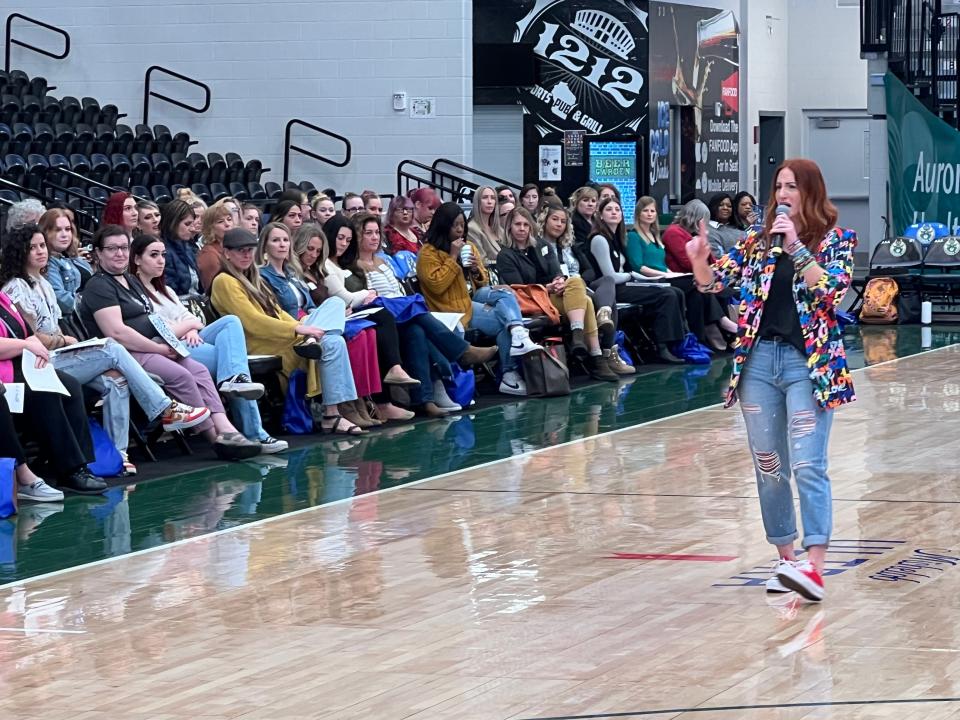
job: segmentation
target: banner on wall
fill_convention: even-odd
[[[897,77],[888,72],[885,78],[889,156],[889,169],[893,230],[898,235],[903,234],[907,226],[916,223],[944,223],[952,234],[960,234],[960,133],[923,106]]]
[[[681,200],[690,196],[705,198],[717,192],[737,193],[739,186],[740,165],[739,122],[739,27],[733,11],[657,2],[650,4],[650,44],[649,101],[651,114],[648,145],[651,195],[658,199],[662,212],[669,209],[672,169],[680,173]],[[678,147],[682,148],[679,159],[669,156]],[[678,119],[681,127],[672,127]]]
[[[556,131],[581,130],[595,136],[617,132],[638,131],[646,115],[647,12],[631,0],[536,0],[534,6],[516,25],[514,41],[534,45],[534,53],[542,62],[537,84],[518,89],[521,104],[534,121],[541,136]]]

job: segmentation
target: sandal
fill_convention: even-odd
[[[321,421],[333,421],[332,426],[326,427],[321,422],[320,429],[323,434],[333,434],[356,435],[368,434],[365,430],[355,424],[351,424],[349,428],[344,429],[340,426],[342,422],[351,422],[339,415],[334,415],[330,416],[324,415]]]

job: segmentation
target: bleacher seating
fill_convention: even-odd
[[[232,194],[240,199],[263,202],[277,197],[283,191],[277,183],[259,184],[264,168],[259,159],[244,160],[239,154],[211,152],[206,155],[189,150],[197,143],[186,132],[173,132],[166,125],[123,124],[124,116],[116,105],[102,105],[94,97],[52,96],[46,79],[15,70],[8,73],[0,71],[0,178],[52,199],[64,199],[64,192],[54,189],[51,184],[76,190],[84,197],[70,197],[70,203],[96,216],[108,192],[93,183],[120,188],[136,187],[135,195],[164,203],[171,200],[179,187],[190,187],[208,203]],[[5,186],[5,198],[21,199],[19,190]],[[84,177],[65,176],[63,169]],[[316,191],[310,182],[308,191]]]

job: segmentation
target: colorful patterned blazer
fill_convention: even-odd
[[[824,237],[815,253],[816,261],[826,272],[814,286],[808,287],[800,275],[795,278],[794,295],[804,340],[810,375],[817,401],[822,408],[831,409],[856,399],[836,315],[836,311],[851,281],[853,269],[853,251],[857,243],[856,234],[853,230],[834,228]],[[713,264],[715,283],[711,291],[715,293],[732,284],[740,284],[740,302],[737,339],[734,354],[733,369],[724,407],[731,407],[736,401],[736,390],[742,370],[756,342],[765,301],[768,297],[777,257],[767,254],[755,228],[738,242],[735,247]]]

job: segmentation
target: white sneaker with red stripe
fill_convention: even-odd
[[[790,589],[783,585],[779,580],[778,576],[781,566],[792,564],[788,560],[781,558],[777,560],[771,575],[765,582],[766,593],[789,593]]]
[[[777,568],[777,577],[781,584],[789,589],[794,591],[810,601],[818,602],[822,600],[824,595],[824,586],[822,577],[807,560],[791,563],[780,563]]]

